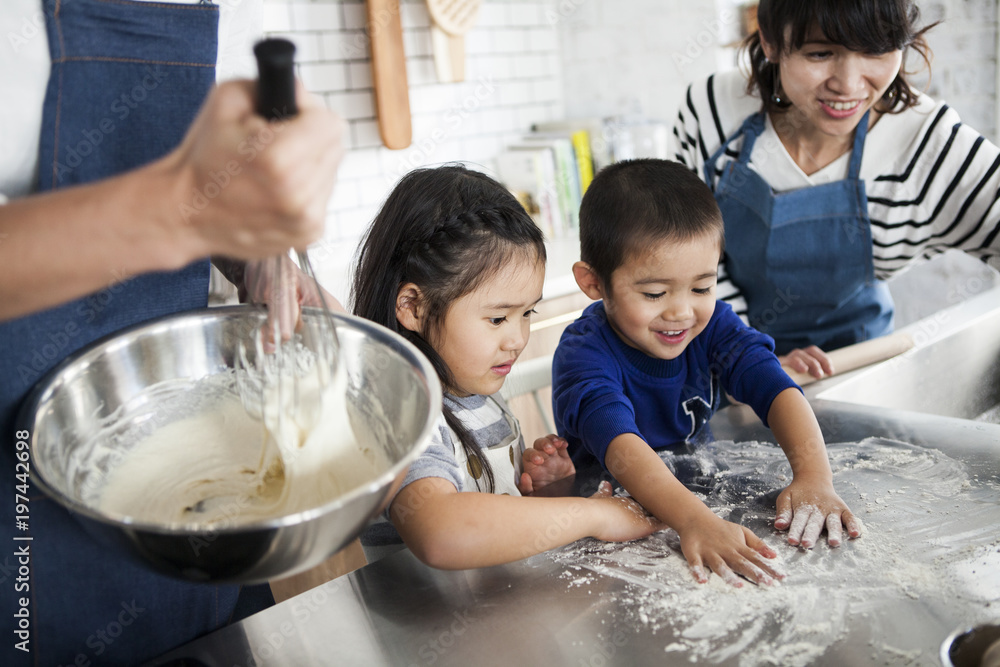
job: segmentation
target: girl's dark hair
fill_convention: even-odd
[[[929,72],[932,53],[924,36],[937,22],[918,30],[919,10],[912,0],[760,0],[757,15],[759,30],[746,38],[742,46],[750,61],[750,76],[747,88],[749,94],[759,93],[765,112],[781,112],[791,105],[784,99],[777,103],[773,98],[778,65],[767,60],[761,42],[761,35],[782,54],[801,48],[813,26],[817,26],[827,39],[850,50],[870,54],[881,54],[903,49],[904,68],[908,50],[912,49],[921,57]],[[880,110],[896,114],[918,103],[918,96],[906,80],[906,71],[902,68],[881,99]]]
[[[544,262],[546,257],[543,234],[523,208],[503,186],[485,174],[457,165],[414,170],[403,177],[392,191],[361,242],[356,256],[352,292],[353,312],[404,336],[428,357],[446,388],[454,387],[451,371],[428,341],[454,301],[476,289],[512,259],[526,253]],[[410,282],[421,290],[421,304],[427,314],[423,330],[415,333],[401,326],[396,317],[396,305],[399,289]],[[446,405],[442,410],[449,426],[457,433],[470,460],[478,457],[491,492],[495,487],[492,469],[469,433]]]
[[[720,259],[724,246],[724,229],[721,213],[710,189],[688,167],[673,161],[647,158],[619,162],[602,169],[590,184],[581,204],[580,215],[581,260],[587,263],[605,286],[610,286],[612,273],[627,261],[630,255],[660,241],[684,242],[705,235],[715,236],[720,242]]]

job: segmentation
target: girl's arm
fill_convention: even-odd
[[[772,583],[772,577],[783,578],[783,574],[765,559],[775,558],[776,554],[748,529],[720,518],[676,479],[656,452],[636,434],[628,433],[616,437],[609,446],[606,459],[608,469],[630,494],[654,515],[676,531],[680,535],[682,551],[699,583],[707,582],[706,567],[734,586],[743,586],[738,574],[754,582],[766,584]]]
[[[844,526],[852,539],[862,534],[862,525],[835,491],[832,484],[832,474],[822,433],[814,414],[806,399],[798,389],[788,388],[777,395],[769,409],[768,424],[787,457],[793,471],[793,482],[778,496],[775,529],[789,529],[789,544],[810,548],[816,544],[825,526],[828,534],[828,542],[831,547],[840,546]]]
[[[650,517],[636,502],[628,498],[612,497],[610,485],[604,482],[602,490],[590,498],[572,497],[557,498],[523,497],[474,492],[459,493],[451,482],[439,477],[425,477],[405,486],[391,503],[390,517],[405,543],[423,563],[441,569],[463,569],[484,567],[511,562],[567,544],[588,536],[607,541],[627,541],[642,538],[663,527],[654,517]]]

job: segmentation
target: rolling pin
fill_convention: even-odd
[[[844,373],[878,362],[886,360],[910,350],[915,345],[911,335],[904,333],[895,333],[889,335],[858,343],[829,352],[828,355],[834,367],[833,375]],[[809,374],[793,370],[786,366],[782,366],[791,379],[801,386],[818,380]]]

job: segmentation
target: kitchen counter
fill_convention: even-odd
[[[672,530],[623,546],[588,540],[508,565],[467,571],[438,571],[425,566],[404,550],[177,649],[151,664],[260,665],[342,664],[347,665],[628,665],[676,663],[739,665],[937,665],[939,646],[956,627],[1000,620],[1000,425],[894,408],[866,406],[828,398],[835,388],[863,381],[868,369],[810,385],[807,390],[829,445],[837,490],[866,523],[866,535],[833,550],[822,544],[807,552],[790,547],[770,528],[775,492],[788,482],[787,464],[768,431],[738,405],[720,410],[710,423],[718,442],[699,459],[710,482],[698,490],[718,514],[748,526],[778,551],[788,578],[776,587],[729,588],[716,578],[701,587],[690,578]],[[933,334],[919,337],[918,347],[936,345],[1000,307],[997,293],[959,305],[938,321]],[[596,484],[597,474],[582,473],[578,485],[585,494]]]

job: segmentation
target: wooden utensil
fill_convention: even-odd
[[[855,344],[829,352],[828,355],[834,367],[834,375],[848,372],[876,362],[883,361],[908,351],[915,345],[911,335],[904,333],[895,333],[889,335]],[[800,385],[810,384],[818,379],[806,373],[801,373],[783,365],[784,369],[793,380]]]
[[[380,135],[386,147],[397,150],[408,147],[412,140],[412,131],[405,58],[399,4],[399,0],[367,0],[368,29],[371,41],[372,70],[375,93],[375,99]]]
[[[459,82],[465,80],[465,35],[474,25],[482,0],[428,0],[428,9],[431,16],[431,37],[437,75],[440,82]]]

